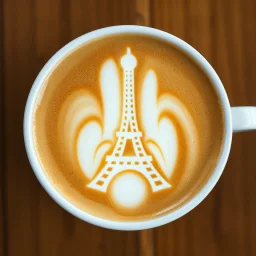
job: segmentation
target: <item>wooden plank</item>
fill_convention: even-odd
[[[150,0],[136,0],[136,23],[137,25],[150,26],[151,21],[150,17],[151,11],[150,6]]]
[[[256,237],[256,206],[255,202],[256,188],[255,184],[256,180],[255,171],[255,154],[256,132],[251,132],[241,135],[236,134],[243,139],[243,169],[239,169],[244,177],[244,181],[243,202],[245,209],[245,217],[244,215],[245,220],[243,224],[245,227],[246,236],[247,255],[256,255],[256,247],[255,243]],[[246,90],[246,104],[251,105],[256,105],[256,91],[255,86],[256,76],[255,69],[256,47],[252,47],[256,45],[256,33],[255,29],[256,19],[256,5],[255,1],[245,1],[241,19],[243,20],[242,27],[242,36],[244,41],[243,52],[243,62],[245,75],[244,78],[244,82]]]
[[[157,255],[229,255],[255,255],[256,251],[255,239],[256,235],[256,208],[254,196],[256,191],[255,184],[255,150],[256,136],[255,132],[244,134],[236,134],[234,138],[230,158],[221,179],[214,190],[201,205],[186,216],[172,223],[156,229],[156,249]],[[203,0],[197,1],[169,1],[165,0],[161,1],[153,0],[152,26],[163,29],[180,37],[185,40],[202,53],[214,67],[222,80],[233,105],[256,105],[255,72],[253,68],[256,56],[255,45],[255,26],[256,22],[255,18],[256,10],[254,1],[235,0],[231,4],[227,1],[207,1]]]
[[[144,256],[151,256],[155,255],[155,234],[154,229],[148,229],[150,230],[145,230],[138,232],[140,233],[139,238],[139,255]]]
[[[6,198],[6,193],[4,181],[5,176],[4,169],[5,164],[4,159],[5,159],[4,154],[4,131],[3,127],[4,119],[4,95],[3,74],[3,24],[2,13],[3,15],[2,8],[3,4],[2,0],[0,0],[0,103],[1,101],[0,108],[0,124],[1,122],[0,129],[0,255],[4,255],[3,256],[7,254],[6,247],[6,220],[5,222],[6,210],[5,206]]]
[[[137,232],[119,232],[98,228],[78,220],[60,208],[47,194],[41,187],[35,177],[28,162],[25,152],[22,133],[23,112],[27,96],[35,77],[49,57],[67,42],[84,33],[104,26],[134,23],[135,12],[129,1],[107,0],[74,1],[28,0],[21,1],[9,0],[4,0],[4,30],[5,36],[4,43],[5,103],[5,125],[7,144],[5,145],[6,159],[5,180],[8,190],[8,256],[25,255],[25,256],[44,255],[135,255],[137,251]]]

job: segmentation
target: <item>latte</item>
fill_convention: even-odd
[[[65,57],[55,68],[45,81],[38,95],[34,118],[34,142],[40,163],[48,178],[59,192],[71,203],[90,214],[110,220],[142,220],[165,214],[180,207],[198,193],[212,173],[221,153],[224,134],[223,112],[216,92],[204,72],[186,55],[168,42],[150,36],[135,34],[121,34],[104,37],[90,41],[79,47]]]

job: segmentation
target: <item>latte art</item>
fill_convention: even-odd
[[[136,66],[136,59],[130,52],[130,48],[128,48],[127,53],[122,59],[121,63],[124,71],[124,79],[122,115],[120,129],[116,134],[118,139],[113,152],[112,155],[107,157],[107,164],[95,179],[89,185],[89,187],[105,192],[109,183],[114,176],[120,172],[124,171],[128,168],[139,172],[147,179],[151,186],[153,191],[157,191],[162,189],[169,188],[170,186],[155,169],[151,163],[152,157],[146,154],[140,138],[142,135],[138,128],[135,108],[134,85],[134,69]],[[124,156],[124,150],[129,140],[135,153],[134,155],[128,156]],[[107,88],[111,88],[111,83],[109,83]],[[114,107],[120,108],[120,106],[116,106]]]
[[[191,197],[207,178],[211,170],[211,163],[207,161],[206,157],[216,161],[221,147],[223,131],[221,106],[214,105],[216,94],[203,73],[184,55],[164,42],[143,36],[128,35],[111,37],[88,44],[67,57],[47,81],[36,114],[35,132],[40,160],[46,172],[59,189],[72,202],[88,212],[112,219],[121,218],[135,218],[152,214],[158,215],[174,209]],[[211,120],[218,118],[220,127],[210,127]],[[209,141],[210,136],[216,136],[216,142]],[[165,58],[168,52],[171,58]]]
[[[195,125],[189,111],[181,101],[170,93],[165,93],[157,97],[158,85],[156,73],[151,69],[147,71],[142,85],[139,103],[135,102],[134,87],[134,71],[137,61],[128,47],[127,54],[120,59],[123,70],[123,81],[120,80],[121,75],[114,60],[110,58],[105,61],[100,70],[100,80],[101,98],[99,99],[93,94],[85,90],[76,91],[67,97],[60,112],[59,123],[60,144],[63,140],[67,158],[73,157],[72,164],[79,166],[90,182],[87,186],[107,194],[108,187],[114,177],[124,171],[130,172],[133,179],[126,175],[128,184],[125,195],[119,194],[118,189],[113,190],[111,197],[116,198],[123,206],[129,198],[139,197],[146,193],[146,186],[140,191],[134,191],[134,187],[140,181],[140,176],[136,176],[131,172],[138,172],[144,176],[141,182],[150,184],[151,189],[150,193],[172,188],[169,180],[174,171],[178,155],[182,153],[179,148],[179,141],[177,129],[183,129],[187,146],[186,165],[192,165],[197,155],[197,134]],[[143,133],[139,130],[137,121],[135,104],[138,105],[142,125]],[[130,203],[125,208],[133,208],[140,205],[135,200],[134,204]],[[128,154],[124,154],[125,149],[130,141],[131,147]],[[143,137],[148,154],[147,154],[140,138]],[[157,170],[152,163],[153,157],[157,163]],[[114,147],[111,155],[107,153]],[[121,182],[125,187],[125,179]],[[174,124],[178,122],[178,127]]]

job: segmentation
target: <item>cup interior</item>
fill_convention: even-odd
[[[147,27],[137,26],[116,26],[97,30],[84,35],[76,39],[69,43],[57,52],[45,65],[37,77],[32,87],[27,101],[24,118],[24,137],[27,154],[31,165],[36,176],[41,184],[51,197],[62,207],[73,215],[89,223],[106,228],[121,230],[139,230],[151,228],[159,226],[175,220],[189,212],[194,208],[208,195],[215,185],[220,177],[227,161],[230,150],[232,137],[231,111],[229,101],[224,88],[218,76],[214,70],[204,57],[197,51],[185,42],[175,36],[159,30]],[[189,55],[192,60],[198,64],[210,80],[216,91],[223,110],[224,116],[225,135],[221,154],[214,170],[208,181],[196,196],[179,208],[165,215],[145,221],[121,222],[103,219],[89,214],[79,209],[64,198],[55,188],[47,178],[43,170],[37,157],[33,140],[33,111],[35,107],[36,98],[44,81],[54,68],[65,56],[76,48],[88,41],[108,35],[119,34],[122,33],[133,33],[144,34],[168,41],[187,55]]]

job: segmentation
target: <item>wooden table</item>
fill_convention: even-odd
[[[43,256],[116,255],[165,255],[183,256],[256,255],[256,132],[252,132],[234,135],[231,153],[226,169],[214,190],[203,203],[184,217],[170,224],[152,230],[140,232],[121,232],[102,229],[83,222],[64,211],[49,197],[39,184],[32,171],[27,159],[23,143],[22,126],[24,108],[28,93],[37,74],[49,58],[60,48],[71,40],[89,31],[102,27],[120,24],[143,24],[167,31],[185,40],[203,54],[217,71],[225,86],[232,105],[256,105],[256,0],[248,0],[133,0],[1,0],[0,14],[1,38],[1,66],[0,70],[1,80],[1,123],[0,127],[1,141],[0,212],[0,256]]]

